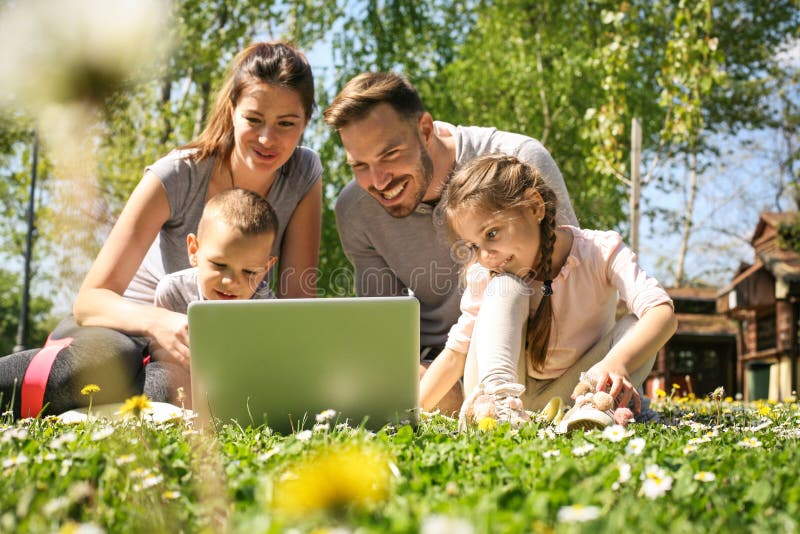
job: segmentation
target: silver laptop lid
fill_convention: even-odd
[[[340,413],[340,423],[347,419],[354,426],[365,420],[367,428],[378,428],[386,423],[417,422],[419,342],[419,302],[412,297],[379,298],[287,299],[252,301],[204,301],[191,304],[188,310],[190,339],[193,408],[205,417],[211,416],[225,421],[235,418],[242,426],[266,424],[282,433],[313,426],[315,414],[330,408]]]

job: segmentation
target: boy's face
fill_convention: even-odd
[[[243,300],[251,298],[276,258],[269,256],[275,236],[271,233],[247,236],[223,222],[214,220],[204,221],[201,239],[191,233],[187,238],[187,246],[191,265],[198,267],[200,289],[207,300]]]

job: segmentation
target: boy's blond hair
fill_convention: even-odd
[[[220,193],[212,197],[205,205],[201,219],[198,226],[198,238],[202,232],[204,223],[209,220],[219,220],[248,236],[268,234],[275,235],[277,231],[277,217],[274,210],[265,198],[251,191],[239,188],[234,188]]]

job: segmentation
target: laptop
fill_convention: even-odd
[[[192,303],[188,309],[193,410],[204,420],[212,418],[224,421],[234,420],[243,427],[266,425],[283,434],[313,427],[316,415],[331,408],[339,413],[337,421],[376,430],[386,424],[417,423],[419,360],[419,303],[414,297],[376,297],[372,298],[338,298],[229,301],[205,301]]]

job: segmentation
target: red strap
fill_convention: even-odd
[[[29,364],[23,379],[21,390],[21,405],[20,414],[22,418],[38,416],[43,407],[45,389],[55,358],[60,351],[71,344],[74,339],[69,337],[51,341],[49,337],[44,347],[35,355]]]

